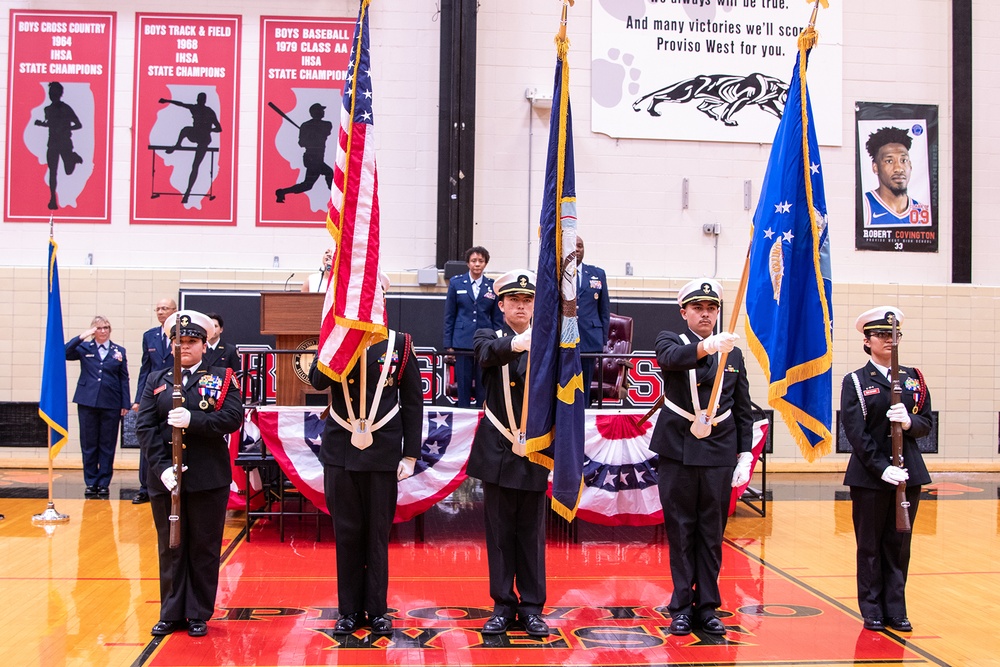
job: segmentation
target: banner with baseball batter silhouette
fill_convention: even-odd
[[[241,20],[240,16],[136,13],[130,223],[221,225],[236,225],[238,145],[238,115]]]
[[[783,112],[789,86],[788,61],[797,52],[796,41],[808,17],[808,6],[801,0],[726,0],[694,2],[650,2],[646,0],[593,0],[591,90],[592,130],[612,137],[759,143],[771,143]],[[835,2],[822,12],[822,46],[810,58],[809,78],[820,145],[842,145],[843,141],[842,84],[843,2]]]
[[[260,20],[260,59],[256,221],[258,226],[325,226],[337,149],[337,126],[340,104],[346,79],[354,22],[353,18],[333,18],[329,19],[263,16]]]
[[[116,19],[116,12],[83,12],[10,9],[9,74],[7,93],[6,159],[4,220],[8,222],[48,221],[52,214],[61,222],[110,223],[111,212],[110,197]]]

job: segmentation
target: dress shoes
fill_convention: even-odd
[[[550,628],[540,615],[536,614],[524,614],[520,616],[520,620],[529,636],[536,637],[546,637],[550,635]]]
[[[159,620],[153,627],[150,632],[151,635],[156,636],[164,636],[169,635],[176,631],[186,628],[188,625],[186,621],[177,621]]]
[[[386,615],[381,615],[371,619],[370,625],[372,633],[376,635],[391,635],[393,631],[391,618]]]
[[[189,622],[188,632],[189,636],[196,637],[206,636],[208,630],[206,621],[199,619],[191,619]]]
[[[911,624],[907,617],[903,616],[904,617],[890,617],[888,620],[888,626],[895,630],[903,632],[912,632],[913,629]]]
[[[367,620],[363,612],[349,614],[344,616],[337,621],[333,630],[333,634],[338,635],[348,635],[352,634],[359,629],[365,627]]]
[[[95,486],[87,486],[85,489],[85,497],[90,497],[99,495],[99,487]]]
[[[865,617],[863,621],[864,628],[868,630],[880,632],[885,630],[885,626],[882,618],[872,617]]]
[[[100,487],[97,487],[97,491],[98,495],[103,496],[109,496],[110,492],[108,487],[102,487],[104,486]]]
[[[718,635],[726,635],[726,630],[725,626],[719,618],[712,616],[703,620],[701,624],[703,631],[709,634]]]
[[[132,500],[132,504],[142,504],[150,502],[149,496],[147,492],[140,491],[134,496]]]
[[[494,614],[487,620],[482,629],[482,634],[491,635],[496,635],[505,633],[513,621],[513,617],[509,617],[499,614]]]
[[[691,617],[687,614],[678,614],[673,616],[669,627],[668,632],[673,635],[677,635],[681,636],[690,634],[692,630]]]

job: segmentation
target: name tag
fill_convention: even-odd
[[[876,395],[880,393],[880,387],[871,387],[864,389],[863,396],[869,396]]]
[[[468,290],[457,290],[456,294],[467,294],[468,292]]]
[[[168,388],[168,385],[165,384],[155,389],[154,388],[153,395],[157,395]]]

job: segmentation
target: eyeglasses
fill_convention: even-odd
[[[96,329],[94,330],[101,331],[108,331],[112,328],[109,326],[99,326],[94,328]]]
[[[883,341],[891,341],[892,337],[892,332],[888,331],[879,331],[875,332],[868,333],[868,338],[874,338]],[[903,336],[902,332],[897,332],[897,339]]]

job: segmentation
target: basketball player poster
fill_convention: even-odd
[[[856,102],[856,249],[901,252],[938,252],[938,108],[933,105],[899,104]]]
[[[237,16],[136,13],[131,196],[131,224],[172,224],[235,225],[238,152],[238,109],[241,18]]]
[[[261,31],[257,179],[257,226],[325,226],[338,138],[343,94],[355,22],[352,18],[323,19],[263,16],[261,20]]]
[[[4,220],[8,222],[48,221],[52,215],[60,222],[110,223],[110,195],[116,14],[112,12],[83,12],[10,9],[9,68],[7,97],[6,158]]]

